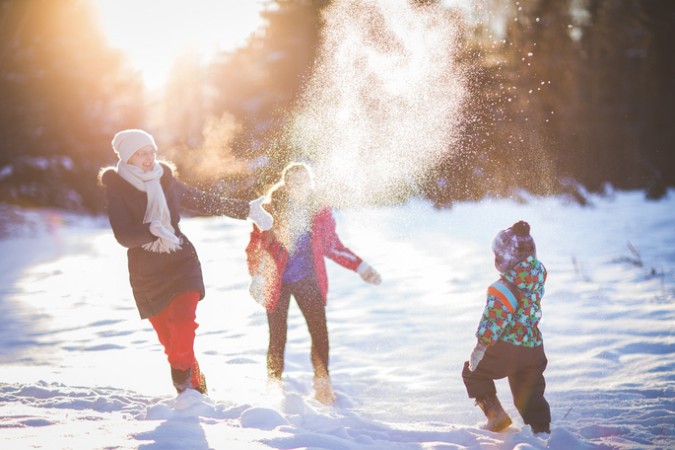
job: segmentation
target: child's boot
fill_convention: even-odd
[[[315,391],[315,398],[320,402],[324,404],[329,405],[333,404],[336,399],[335,395],[332,389],[331,381],[329,376],[315,376],[313,383]]]
[[[484,413],[488,420],[486,428],[490,431],[496,432],[501,431],[508,427],[512,422],[510,418],[503,408],[496,395],[493,393],[476,399],[476,405],[478,405]]]
[[[550,430],[550,424],[548,423],[543,423],[539,424],[530,424],[531,428],[533,434],[542,435],[550,435],[551,431]]]

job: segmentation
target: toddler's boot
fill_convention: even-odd
[[[542,423],[540,424],[531,424],[531,429],[533,433],[533,434],[542,435],[548,435],[551,433],[550,428],[550,424],[548,423]]]
[[[476,405],[478,405],[484,413],[488,420],[486,428],[490,431],[496,432],[501,431],[508,427],[512,422],[510,418],[503,408],[496,395],[493,393],[476,399]]]

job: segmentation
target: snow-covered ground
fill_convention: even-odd
[[[148,322],[139,320],[128,284],[124,250],[115,242],[105,220],[79,217],[52,211],[19,211],[3,206],[0,275],[0,441],[1,449],[280,449],[301,448],[324,449],[656,449],[675,448],[675,196],[672,190],[666,200],[648,203],[640,192],[617,193],[614,197],[592,197],[593,207],[582,208],[558,198],[531,198],[526,204],[500,200],[456,204],[451,210],[436,210],[420,200],[398,207],[336,212],[341,240],[380,271],[385,281],[379,286],[365,285],[357,275],[329,262],[330,291],[328,312],[332,376],[338,399],[333,407],[322,406],[312,398],[308,333],[296,305],[291,308],[284,393],[266,387],[265,366],[267,327],[263,310],[248,297],[244,251],[250,224],[223,218],[187,218],[182,225],[202,256],[208,297],[199,305],[196,347],[210,390],[208,399],[188,395],[176,400],[164,354]],[[552,433],[547,440],[533,435],[517,416],[506,381],[498,381],[499,396],[515,423],[504,433],[481,430],[482,414],[466,396],[459,372],[474,343],[473,335],[484,304],[486,286],[496,278],[489,243],[496,232],[519,219],[529,220],[540,256],[549,272],[541,325],[549,360],[547,397],[552,408]]]

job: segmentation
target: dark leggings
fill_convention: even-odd
[[[305,318],[311,339],[311,358],[314,369],[314,374],[319,377],[328,376],[329,344],[325,308],[325,301],[316,281],[312,276],[296,282],[282,284],[279,300],[274,310],[267,313],[269,328],[269,345],[267,357],[268,376],[271,378],[280,379],[284,368],[284,356],[287,337],[287,321],[291,295],[295,298],[298,305]]]
[[[520,414],[525,424],[547,424],[551,421],[549,405],[544,396],[546,383],[543,375],[547,362],[543,345],[532,348],[517,346],[499,341],[488,348],[483,358],[473,373],[468,368],[468,361],[464,365],[462,376],[470,398],[477,398],[496,393],[496,387],[493,380],[500,379],[507,377],[512,394],[514,403]]]

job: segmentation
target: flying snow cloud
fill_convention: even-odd
[[[373,200],[383,200],[395,198],[409,191],[424,174],[425,170],[452,147],[460,132],[463,105],[466,96],[465,77],[454,59],[458,46],[459,31],[455,16],[441,5],[415,6],[406,1],[363,0],[343,0],[333,5],[325,13],[325,30],[316,69],[309,82],[300,108],[295,116],[289,131],[291,143],[297,150],[296,158],[308,160],[313,164],[329,202],[335,205]]]

